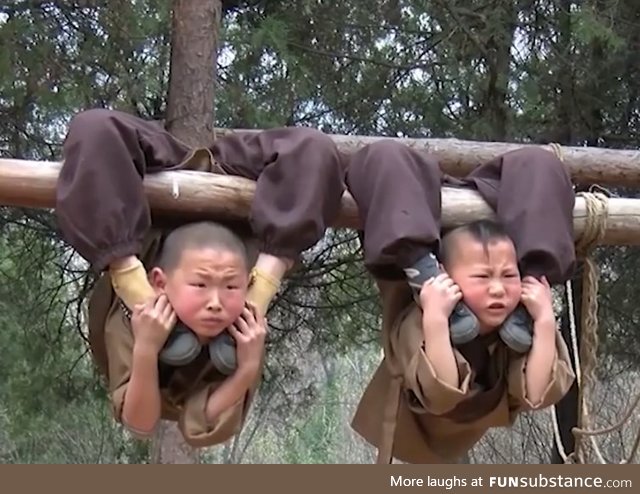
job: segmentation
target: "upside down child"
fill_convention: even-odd
[[[575,196],[565,167],[552,153],[539,149],[521,149],[481,165],[463,180],[443,176],[434,157],[390,141],[379,141],[355,154],[347,171],[347,185],[359,207],[364,223],[363,240],[366,266],[375,277],[382,297],[384,358],[367,387],[352,422],[354,429],[379,450],[379,463],[396,459],[412,463],[456,462],[492,427],[510,426],[521,411],[542,409],[562,399],[575,379],[564,342],[556,328],[550,285],[568,279],[575,265],[572,214]],[[499,222],[481,221],[460,227],[440,236],[441,188],[442,184],[474,189],[495,209]]]
[[[226,441],[241,430],[254,391],[261,377],[266,311],[283,277],[304,250],[317,243],[338,213],[344,187],[342,159],[331,139],[317,130],[306,128],[272,129],[256,133],[240,132],[222,136],[205,148],[192,149],[172,136],[161,125],[120,112],[100,109],[84,111],[73,118],[64,145],[64,161],[57,187],[56,215],[63,236],[101,275],[89,303],[89,332],[93,356],[108,382],[115,418],[138,435],[149,436],[160,418],[178,421],[187,442],[194,446],[208,446]],[[152,217],[142,188],[145,174],[184,169],[240,176],[257,181],[249,225],[225,223],[233,231],[223,230],[219,225],[203,224],[170,233],[185,223],[178,218],[167,220]]]

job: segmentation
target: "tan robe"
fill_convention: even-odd
[[[176,368],[161,388],[161,417],[167,420],[176,421],[187,443],[195,447],[203,447],[223,443],[241,431],[259,380],[252,387],[242,400],[219,416],[214,424],[209,422],[204,414],[208,397],[222,384],[226,377],[215,370],[209,361],[207,352],[203,351],[197,359],[187,366]],[[111,282],[108,274],[103,274],[93,291],[89,304],[89,339],[93,356],[102,374],[106,377],[114,415],[117,421],[121,422],[124,399],[131,372],[134,339],[129,322],[123,312],[118,299],[111,288]],[[147,236],[141,257],[145,263],[154,258],[159,248],[161,233],[155,229]]]
[[[500,340],[488,345],[489,357],[488,372],[483,376],[484,386],[478,385],[476,372],[460,351],[454,350],[460,376],[460,386],[455,388],[439,380],[425,354],[420,308],[411,301],[411,293],[405,281],[378,281],[383,305],[383,329],[382,336],[385,356],[362,396],[352,423],[353,428],[371,444],[379,449],[379,462],[388,462],[393,458],[410,463],[442,463],[455,462],[471,448],[491,427],[512,426],[519,412],[547,407],[557,402],[567,393],[575,378],[565,343],[558,332],[556,339],[557,356],[553,366],[552,377],[540,403],[534,405],[526,398],[524,372],[527,357],[514,354]]]

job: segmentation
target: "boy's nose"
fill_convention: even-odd
[[[503,284],[499,281],[495,280],[490,283],[489,290],[490,294],[494,295],[495,296],[500,296],[504,294],[505,293],[505,289]]]
[[[207,305],[207,309],[213,311],[217,311],[221,310],[221,306],[220,299],[218,292],[215,290],[213,290],[209,298],[208,304]]]

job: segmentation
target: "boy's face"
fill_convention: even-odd
[[[500,240],[492,241],[486,246],[464,233],[457,241],[451,263],[447,268],[448,274],[460,288],[463,296],[463,300],[480,321],[480,334],[486,334],[498,328],[513,311],[519,303],[521,295],[521,281],[517,265],[517,257],[513,243],[508,240]]]
[[[184,251],[176,268],[167,273],[156,267],[152,272],[152,282],[156,288],[165,292],[178,318],[203,340],[213,338],[238,319],[242,312],[245,304],[249,278],[246,266],[241,256],[229,251],[206,248],[204,249],[188,249]]]

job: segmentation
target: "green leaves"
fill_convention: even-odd
[[[603,42],[605,47],[613,51],[617,51],[625,48],[625,41],[619,32],[619,28],[616,24],[623,20],[621,19],[616,19],[616,5],[612,2],[585,2],[581,9],[577,9],[572,14],[572,19],[576,38],[583,43],[588,44],[596,40]],[[599,10],[601,6],[605,6],[605,10]]]

